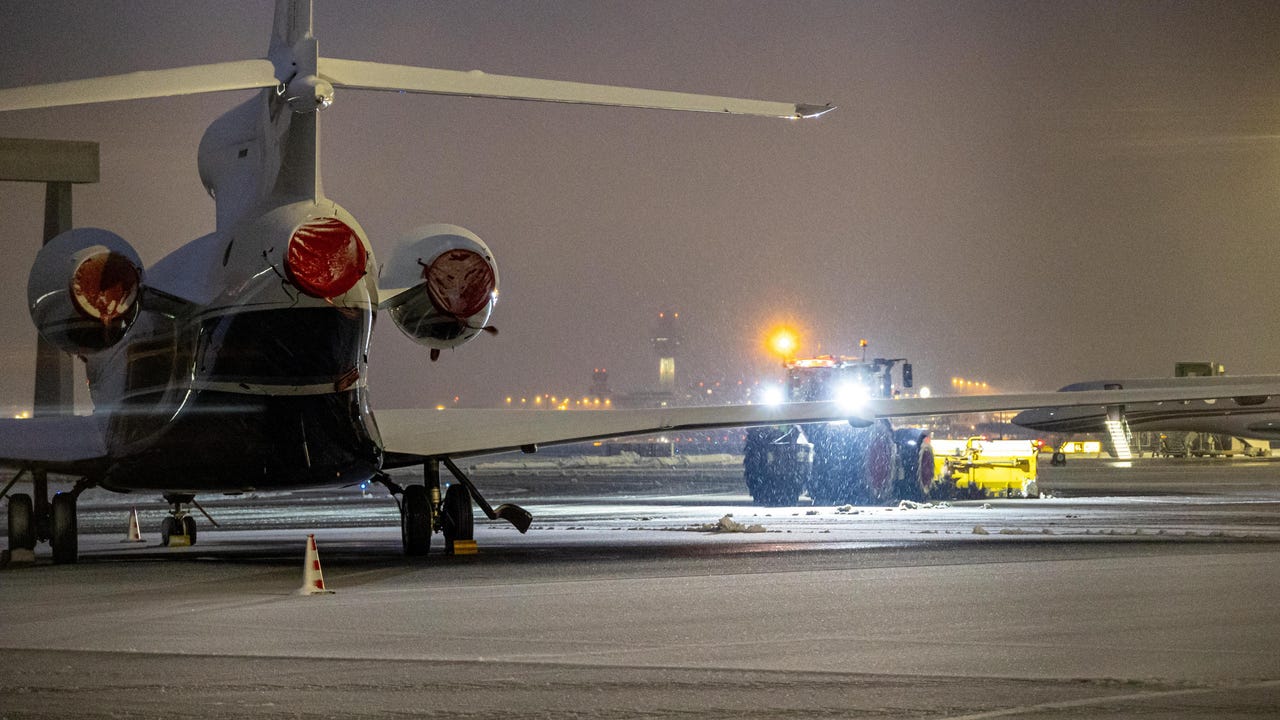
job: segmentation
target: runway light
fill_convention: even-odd
[[[922,386],[919,392],[919,397],[922,398],[927,399],[931,397],[931,389],[927,386]]]

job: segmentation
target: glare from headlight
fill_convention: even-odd
[[[857,383],[847,383],[837,387],[834,400],[841,410],[852,413],[860,411],[867,405],[870,398],[869,391],[864,385]]]
[[[761,389],[761,401],[764,405],[771,406],[780,406],[785,400],[782,388],[777,386],[768,386]]]

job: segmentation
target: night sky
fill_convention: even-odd
[[[736,380],[777,374],[761,340],[769,326],[786,319],[801,331],[802,352],[852,353],[865,337],[873,354],[910,357],[919,381],[944,391],[953,374],[983,380],[1004,391],[1051,389],[1082,378],[1168,375],[1177,360],[1217,360],[1234,373],[1280,372],[1274,240],[1280,225],[1280,7],[1274,3],[709,1],[351,2],[316,0],[315,30],[323,56],[841,106],[838,111],[809,122],[337,90],[335,105],[322,113],[325,190],[359,219],[383,259],[404,231],[429,221],[462,224],[484,237],[498,257],[503,295],[491,321],[501,329],[433,362],[384,318],[374,336],[371,386],[376,407],[426,406],[454,397],[474,405],[525,392],[583,393],[594,367],[607,367],[615,391],[654,386],[657,364],[647,341],[659,310],[679,310],[687,340],[677,366],[684,379]],[[134,244],[147,264],[213,228],[213,205],[196,178],[195,149],[208,122],[249,95],[245,92],[0,114],[0,135],[100,141],[103,182],[75,188],[75,224],[110,228]],[[0,1],[0,85],[9,86],[264,56],[273,12],[270,0],[204,3]],[[6,261],[0,268],[0,357],[9,371],[0,391],[0,407],[30,405],[34,334],[25,306],[26,275],[40,241],[43,187],[4,182],[0,187]]]

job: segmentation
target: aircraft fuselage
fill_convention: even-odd
[[[148,271],[147,285],[157,298],[147,304],[128,334],[116,347],[88,358],[87,369],[94,406],[105,414],[109,465],[101,484],[110,488],[200,492],[346,483],[365,480],[379,470],[381,450],[367,395],[367,355],[376,302],[372,251],[357,223],[341,208],[328,200],[294,202],[255,215],[241,225],[200,238],[167,257]],[[299,227],[332,220],[353,231],[367,254],[363,275],[346,293],[327,299],[304,294],[287,274],[283,254]]]

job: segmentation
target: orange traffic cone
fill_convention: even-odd
[[[129,522],[127,531],[127,535],[123,542],[144,542],[140,532],[140,527],[137,510],[133,508],[130,514]]]
[[[321,594],[331,594],[334,592],[326,588],[324,582],[316,544],[313,534],[308,534],[307,547],[304,562],[304,581],[299,593],[304,595]]]

